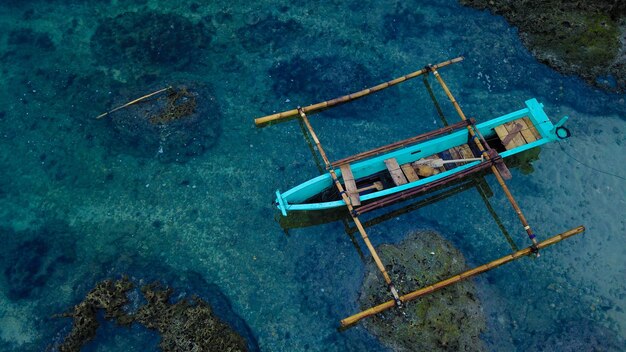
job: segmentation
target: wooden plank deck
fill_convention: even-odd
[[[532,122],[528,117],[524,117],[510,122],[495,128],[496,133],[507,150],[509,150],[536,141],[537,139],[541,139],[541,136]]]
[[[535,140],[538,140],[542,138],[540,134],[535,127],[529,117],[523,117],[522,119],[526,124],[529,128],[531,132],[535,138]]]
[[[353,206],[357,206],[361,204],[359,194],[354,177],[349,164],[341,164],[340,168],[346,189],[348,195]]]
[[[393,180],[396,185],[402,185],[408,183],[408,181],[398,163],[396,159],[395,158],[391,158],[391,159],[384,160],[384,161],[391,176]]]
[[[417,181],[419,178],[413,167],[410,163],[405,164],[401,165],[401,168],[409,182]]]

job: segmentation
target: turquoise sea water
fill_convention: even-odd
[[[44,350],[68,333],[72,321],[50,317],[71,308],[101,279],[127,274],[138,283],[160,279],[184,295],[196,294],[212,303],[220,315],[247,337],[251,348],[266,351],[346,351],[385,350],[360,325],[344,332],[337,331],[338,320],[358,311],[357,299],[365,266],[340,222],[287,231],[281,229],[271,204],[275,189],[286,190],[318,173],[296,121],[258,130],[252,118],[349,93],[461,54],[467,60],[440,71],[468,115],[482,121],[523,107],[524,100],[537,97],[553,120],[569,114],[572,139],[543,149],[531,175],[515,170],[509,185],[539,236],[544,238],[584,223],[587,233],[546,250],[538,260],[526,259],[492,271],[475,280],[489,326],[483,337],[491,350],[623,350],[626,346],[626,248],[626,181],[586,167],[573,159],[609,173],[625,176],[626,97],[597,91],[576,78],[563,76],[535,61],[503,19],[444,0],[424,2],[372,2],[216,1],[209,3],[178,1],[4,1],[0,6],[0,174],[0,270],[0,350]],[[333,160],[442,126],[420,79],[382,93],[310,118]],[[215,134],[202,154],[182,158],[141,138],[120,134],[111,120],[94,117],[112,107],[166,85],[182,82],[206,86],[219,110],[211,113]],[[373,244],[398,242],[413,230],[434,229],[456,245],[474,266],[512,251],[476,192],[471,190],[370,228]],[[130,330],[105,324],[88,351],[142,351],[156,348],[158,336],[136,327]],[[525,235],[493,177],[486,177],[495,194],[490,200],[519,247],[526,245]],[[144,30],[155,42],[134,42],[131,36],[113,34]],[[110,25],[119,16],[134,19],[128,27]],[[457,121],[449,104],[442,104],[449,120]],[[446,98],[432,83],[440,103]],[[121,15],[130,11],[148,16]]]

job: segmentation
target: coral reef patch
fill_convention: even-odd
[[[114,65],[147,65],[180,68],[195,58],[199,57],[201,50],[207,48],[211,42],[215,29],[209,20],[202,20],[196,23],[182,16],[174,14],[167,14],[151,11],[141,11],[139,12],[127,12],[101,21],[91,39],[91,47],[94,55],[100,63]]]
[[[248,351],[245,340],[214,315],[211,306],[198,297],[185,298],[171,304],[170,300],[173,290],[162,286],[157,282],[142,286],[141,291],[147,303],[130,312],[125,308],[129,303],[128,292],[134,289],[134,285],[128,278],[124,277],[118,280],[105,280],[99,283],[86,295],[85,299],[68,312],[57,316],[74,318],[72,330],[58,347],[60,351],[78,351],[95,336],[99,326],[98,311],[105,310],[104,319],[113,321],[121,326],[129,326],[133,324],[140,324],[151,330],[158,331],[161,337],[159,345],[162,351]]]
[[[364,323],[366,328],[394,351],[482,351],[486,349],[479,335],[486,329],[486,322],[473,283],[465,281],[410,302],[406,302],[401,310],[393,309],[366,319]],[[387,270],[399,291],[405,293],[431,284],[465,270],[465,261],[462,254],[440,235],[431,231],[420,231],[411,234],[397,245],[382,244],[377,249],[382,261],[387,264]],[[390,296],[375,264],[371,261],[368,265],[359,301],[362,308],[366,309],[385,301],[389,300]]]
[[[194,156],[200,155],[215,145],[219,137],[222,117],[219,107],[210,88],[197,84],[174,86],[156,97],[130,106],[110,114],[107,118],[111,127],[114,132],[116,141],[121,141],[123,145],[122,152],[145,157],[155,157],[164,162],[185,162]]]
[[[591,2],[555,0],[546,1],[474,0],[459,0],[462,4],[480,9],[488,9],[497,14],[504,16],[508,22],[519,28],[522,41],[539,60],[566,74],[577,74],[590,84],[612,91],[621,92],[626,91],[626,2],[615,0],[604,0]]]

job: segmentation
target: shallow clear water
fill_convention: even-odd
[[[318,174],[296,121],[258,130],[252,118],[352,92],[461,54],[465,62],[440,70],[467,114],[482,121],[523,107],[524,100],[537,97],[553,120],[569,114],[572,139],[545,147],[529,176],[515,169],[509,185],[540,237],[544,238],[584,223],[588,232],[549,249],[537,260],[526,259],[492,271],[475,280],[490,327],[483,337],[491,350],[623,349],[626,330],[625,235],[626,181],[583,166],[577,161],[625,177],[625,97],[601,92],[572,77],[565,77],[535,61],[502,18],[459,6],[454,0],[404,4],[400,2],[280,2],[218,1],[206,4],[178,1],[97,2],[11,1],[0,4],[0,68],[0,224],[2,232],[0,293],[0,350],[42,350],[68,332],[70,320],[49,318],[75,305],[100,279],[127,274],[139,283],[160,279],[183,293],[200,295],[263,351],[325,350],[377,350],[384,349],[362,327],[337,332],[338,320],[355,312],[364,265],[340,222],[283,232],[271,204],[274,194]],[[210,84],[222,115],[218,141],[205,153],[180,164],[163,162],[158,149],[142,153],[121,142],[108,121],[93,118],[108,108],[177,81]],[[420,79],[310,119],[333,160],[441,126]],[[435,229],[457,246],[474,266],[501,256],[512,250],[474,189],[370,228],[373,244],[397,242],[412,230]],[[152,11],[180,15],[215,27],[203,49],[190,53],[187,48],[167,47],[180,55],[180,61],[148,63],[100,50],[96,55],[90,42],[100,22],[128,11]],[[158,343],[155,335],[142,329],[117,329],[107,325],[89,347],[89,351],[143,350]],[[524,233],[493,177],[486,177],[495,194],[490,201],[518,246],[526,245]],[[450,121],[456,116],[438,87],[433,87]]]

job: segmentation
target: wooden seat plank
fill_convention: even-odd
[[[361,204],[360,197],[356,184],[352,171],[349,164],[341,164],[340,168],[343,180],[346,187],[346,191],[350,199],[353,206],[357,206]]]
[[[410,163],[405,164],[401,165],[401,168],[409,182],[417,181],[419,178],[413,167]]]
[[[389,172],[392,178],[394,183],[397,185],[402,185],[408,183],[408,181],[398,163],[396,159],[394,158],[390,158],[392,159],[388,159],[384,160],[384,161]]]

